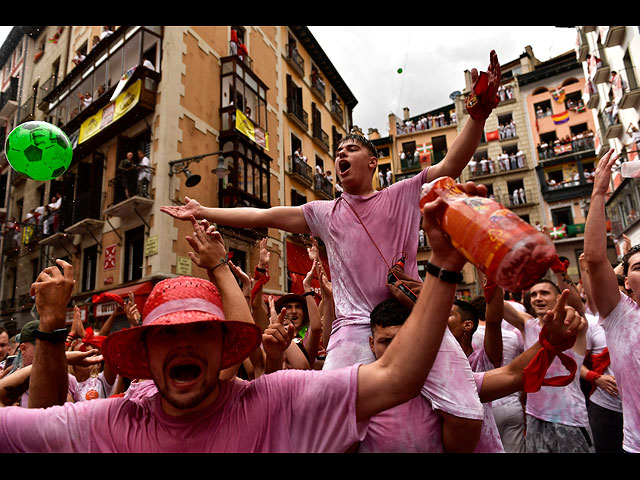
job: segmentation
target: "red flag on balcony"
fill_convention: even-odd
[[[486,132],[486,140],[488,141],[492,141],[499,140],[499,131],[497,128],[496,130],[488,132]]]

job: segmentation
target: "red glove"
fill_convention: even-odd
[[[478,77],[472,88],[472,92],[467,99],[466,105],[467,111],[473,120],[485,120],[490,114],[492,110],[496,107],[500,100],[497,94],[492,98],[488,94],[489,80],[487,72],[480,72]]]

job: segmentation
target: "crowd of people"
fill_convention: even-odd
[[[594,149],[594,134],[592,130],[588,130],[566,136],[560,139],[555,139],[548,142],[543,140],[537,147],[539,159],[550,159],[563,154]]]
[[[425,130],[453,125],[457,124],[457,116],[455,111],[452,111],[447,115],[443,112],[436,114],[429,113],[421,116],[415,121],[410,119],[405,120],[401,123],[396,123],[396,130],[398,135],[402,135]]]
[[[65,326],[65,312],[73,289],[74,267],[61,260],[41,272],[31,288],[39,315],[38,324],[16,338],[21,357],[0,380],[0,452],[418,452],[422,453],[583,452],[640,452],[638,360],[640,309],[633,294],[640,285],[640,247],[632,247],[624,258],[620,280],[607,258],[605,200],[615,157],[610,150],[598,163],[586,231],[582,283],[576,286],[567,275],[568,260],[557,257],[549,277],[541,278],[525,292],[522,303],[512,301],[487,273],[482,295],[467,302],[454,298],[467,258],[439,223],[447,207],[442,197],[418,206],[422,185],[445,175],[457,179],[478,144],[499,85],[500,69],[495,52],[490,52],[489,86],[444,161],[379,191],[371,185],[378,161],[375,145],[357,133],[348,134],[338,146],[336,164],[344,191],[339,199],[263,209],[205,207],[193,198],[181,206],[161,206],[161,211],[192,226],[194,232],[186,237],[191,261],[208,277],[177,277],[159,281],[148,296],[141,315],[127,311],[131,326],[111,333],[108,320],[95,336],[76,317],[70,333]],[[330,268],[326,272],[315,240],[307,248],[311,267],[303,283],[304,293],[265,298],[263,289],[270,277],[268,239],[262,239],[254,272],[245,273],[234,264],[216,224],[247,227],[266,226],[322,239]],[[432,251],[424,281],[418,281],[416,255],[421,227]],[[487,196],[487,187],[469,182],[457,186],[469,196]]]

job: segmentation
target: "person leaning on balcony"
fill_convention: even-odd
[[[138,163],[136,167],[138,171],[137,177],[138,185],[137,192],[141,195],[145,197],[149,197],[149,187],[151,180],[151,164],[149,158],[147,157],[142,149],[138,149],[137,152],[138,159]]]
[[[131,194],[131,185],[132,181],[131,174],[136,170],[136,166],[134,162],[134,156],[132,151],[126,153],[125,158],[120,161],[117,168],[117,175],[119,178],[120,184],[124,191],[126,198],[130,198]]]

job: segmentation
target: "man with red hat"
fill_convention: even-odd
[[[272,357],[283,354],[294,328],[272,323],[261,338],[261,330],[252,322],[249,307],[227,264],[225,247],[219,232],[206,232],[196,222],[192,246],[213,245],[217,262],[207,270],[211,281],[189,277],[170,278],[156,284],[144,307],[142,326],[112,333],[102,344],[104,357],[122,376],[154,380],[135,383],[122,398],[103,399],[42,409],[23,409],[8,407],[0,409],[0,452],[44,451],[56,452],[342,452],[364,436],[369,417],[418,396],[439,349],[457,286],[430,274],[414,308],[381,359],[367,365],[359,364],[329,371],[283,370],[253,380],[219,380],[220,370],[237,364],[259,346],[262,338],[265,351]],[[64,329],[66,305],[73,286],[73,266],[59,260],[63,273],[55,267],[46,268],[31,287],[41,319],[35,362],[44,363],[41,373],[60,376],[66,374],[64,358]],[[447,271],[460,272],[467,259],[453,247],[436,220],[446,206],[440,198],[423,208],[433,259]],[[189,253],[196,265],[204,264],[199,251]],[[466,193],[474,194],[475,186],[469,185]]]

